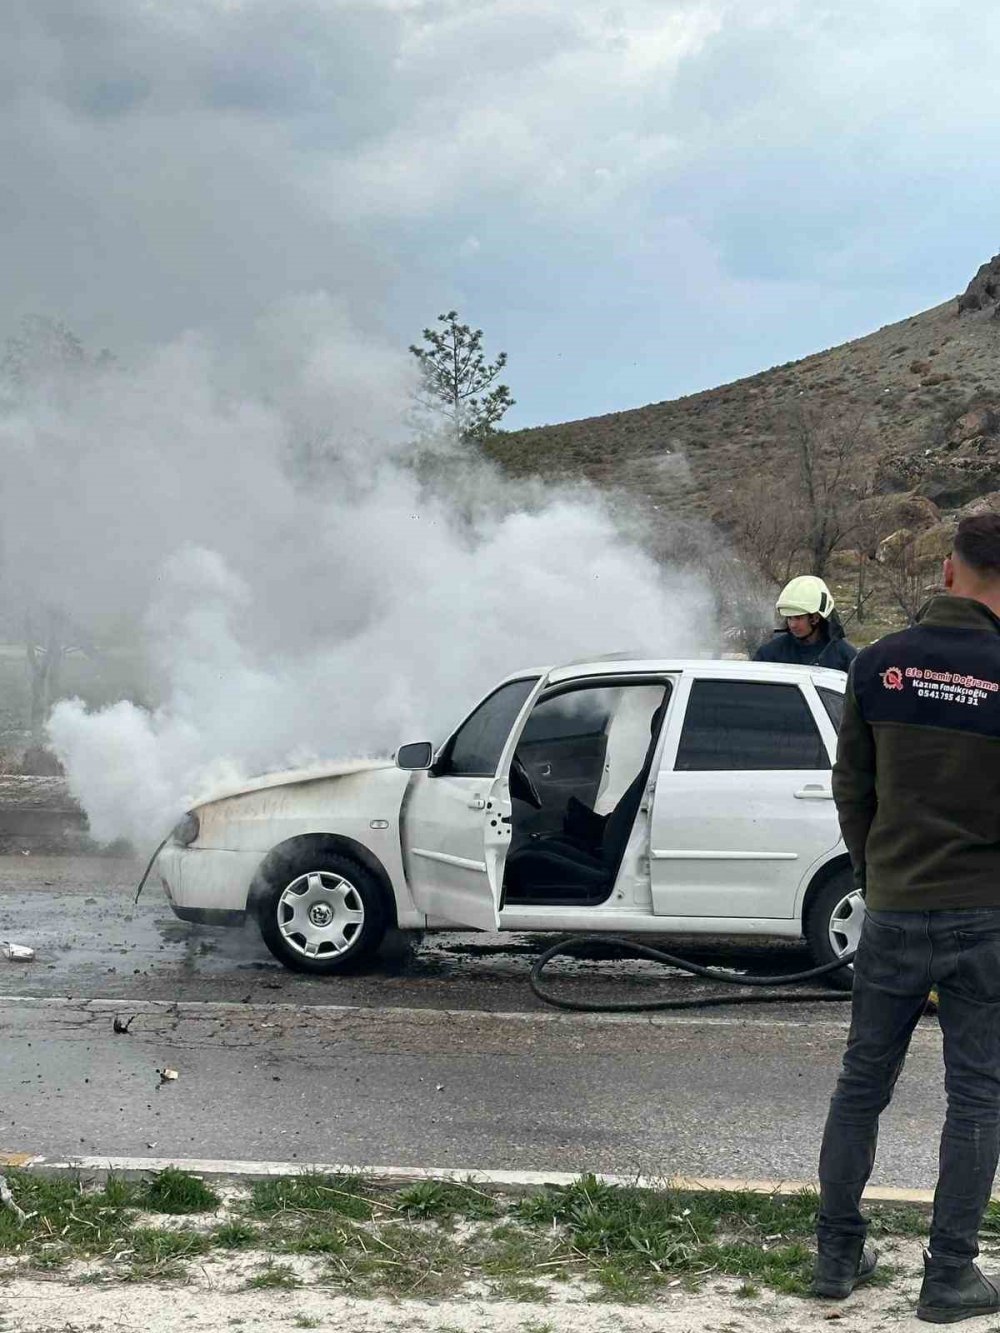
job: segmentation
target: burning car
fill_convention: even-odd
[[[184,816],[157,864],[173,912],[187,921],[238,925],[251,913],[272,953],[289,968],[326,975],[357,967],[376,952],[386,930],[470,927],[495,930],[805,937],[817,964],[829,962],[857,945],[863,912],[840,835],[831,793],[831,773],[846,676],[830,670],[732,661],[601,660],[515,674],[499,683],[437,748],[428,741],[402,745],[392,761],[356,761],[264,777],[202,803]]]

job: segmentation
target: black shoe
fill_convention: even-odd
[[[849,1296],[856,1286],[870,1279],[877,1265],[878,1253],[874,1247],[865,1244],[864,1238],[851,1236],[833,1241],[827,1241],[820,1244],[816,1258],[810,1292],[814,1296],[833,1299],[844,1299]]]
[[[1000,1286],[997,1281],[982,1274],[976,1264],[971,1262],[963,1266],[949,1266],[935,1261],[929,1253],[924,1252],[925,1274],[919,1297],[917,1317],[928,1322],[949,1323],[1000,1311]]]

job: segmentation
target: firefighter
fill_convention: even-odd
[[[776,604],[777,613],[784,623],[771,638],[757,649],[753,660],[757,661],[826,667],[847,672],[858,650],[845,639],[843,627],[836,613],[834,598],[823,580],[813,575],[803,575],[792,579],[781,591]]]

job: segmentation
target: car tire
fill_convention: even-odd
[[[272,872],[257,902],[258,923],[264,942],[272,954],[289,969],[316,975],[332,975],[355,970],[378,950],[389,923],[386,900],[381,886],[372,872],[351,857],[335,852],[324,852],[303,857]]]
[[[820,966],[832,962],[843,954],[856,948],[864,915],[864,902],[854,885],[852,872],[847,867],[835,873],[820,889],[809,906],[804,923],[804,934],[816,965]],[[828,974],[825,979],[830,985],[839,989],[850,990],[853,985],[853,966],[848,966]]]

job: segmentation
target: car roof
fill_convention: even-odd
[[[635,658],[629,657],[605,657],[515,673],[509,679],[523,678],[527,675],[546,675],[548,684],[562,684],[576,679],[607,675],[632,675],[689,674],[708,678],[768,682],[796,682],[809,677],[818,685],[844,691],[847,678],[844,672],[828,668],[777,663],[753,662],[745,659],[723,658],[719,659]]]

